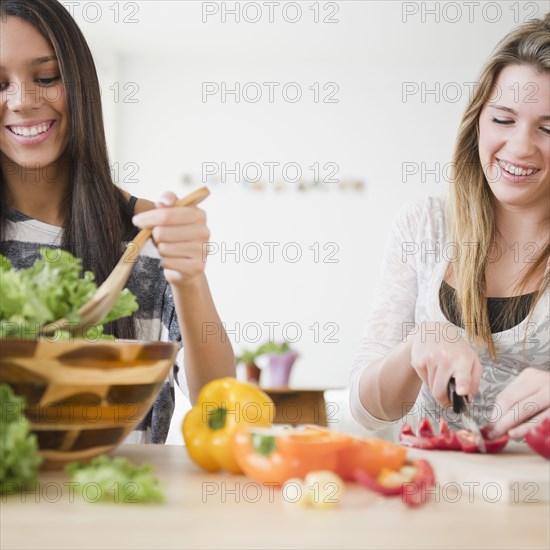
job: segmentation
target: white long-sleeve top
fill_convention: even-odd
[[[440,198],[429,197],[407,204],[396,217],[386,247],[378,288],[363,337],[355,357],[350,380],[350,403],[352,414],[361,425],[370,430],[378,430],[401,420],[387,421],[374,417],[359,399],[359,384],[362,373],[374,361],[384,357],[412,331],[418,331],[422,322],[437,322],[441,338],[451,337],[451,327],[457,328],[448,321],[440,308],[439,291],[447,268],[462,248],[447,241],[445,227],[445,201]],[[550,371],[550,294],[548,290],[540,299],[532,314],[511,329],[493,334],[498,356],[498,363],[491,360],[486,349],[479,350],[471,341],[472,348],[478,353],[483,369],[479,391],[474,400],[473,411],[479,426],[507,411],[498,411],[493,408],[496,395],[525,368],[530,366]],[[410,420],[407,416],[428,417],[437,425],[442,416],[455,429],[464,427],[453,413],[439,406],[424,384],[413,408],[404,419]],[[465,337],[465,331],[459,328],[461,335]]]

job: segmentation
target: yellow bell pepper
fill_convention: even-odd
[[[223,469],[232,473],[242,473],[241,469],[233,456],[232,446],[235,431],[242,426],[270,427],[274,416],[274,404],[270,397],[257,387],[247,383],[239,382],[233,378],[224,378],[211,381],[203,387],[198,396],[196,405],[186,414],[182,427],[183,436],[190,458],[203,469],[213,472]]]

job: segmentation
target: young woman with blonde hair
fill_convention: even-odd
[[[498,45],[483,69],[460,126],[454,154],[452,182],[447,200],[427,198],[405,206],[397,218],[387,246],[379,291],[352,370],[350,403],[354,417],[368,429],[380,429],[413,412],[437,422],[443,416],[454,430],[463,427],[449,408],[448,383],[454,376],[458,394],[470,397],[477,425],[486,425],[492,438],[506,433],[519,438],[550,412],[550,272],[549,268],[550,172],[550,13],[541,20],[528,21],[506,36]]]

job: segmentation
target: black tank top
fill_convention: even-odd
[[[138,199],[137,197],[133,196],[131,196],[128,202],[128,206],[130,211],[133,216],[134,213],[135,205]]]
[[[487,302],[488,313],[491,333],[503,332],[512,328],[520,323],[527,317],[533,300],[537,293],[533,292],[519,297],[518,305],[511,319],[507,322],[503,317],[503,313],[510,301],[518,298],[515,297],[504,297],[500,298],[488,297]],[[443,281],[439,293],[440,306],[449,321],[455,325],[464,328],[463,323],[456,307],[456,293],[455,289]]]

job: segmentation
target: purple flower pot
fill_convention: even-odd
[[[268,359],[269,381],[272,387],[288,386],[291,370],[295,361],[298,357],[298,353],[294,351],[288,351],[280,354],[270,354]]]

